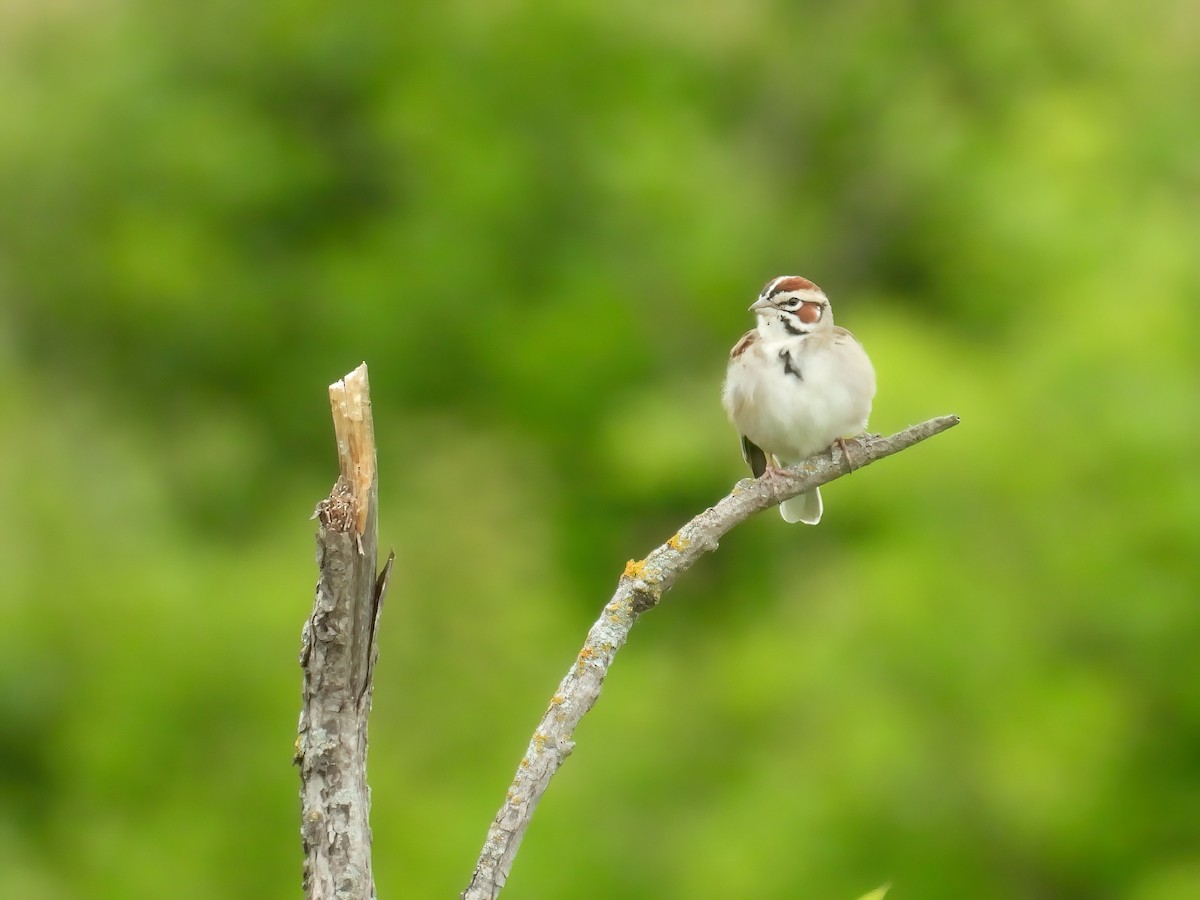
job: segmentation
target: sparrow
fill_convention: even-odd
[[[865,432],[876,388],[874,369],[863,347],[847,329],[835,326],[829,300],[817,285],[801,276],[780,276],[767,283],[749,310],[757,316],[756,328],[746,333],[732,348],[721,399],[728,417],[741,436],[742,453],[755,477],[779,475],[780,468],[797,463],[837,442],[845,453],[844,439]],[[819,490],[815,488],[779,504],[784,521],[816,525],[822,517],[823,506]]]

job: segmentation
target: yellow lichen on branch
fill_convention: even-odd
[[[691,542],[689,539],[682,537],[678,532],[667,540],[667,546],[673,550],[680,551],[685,549],[690,546]]]

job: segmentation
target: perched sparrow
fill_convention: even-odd
[[[777,472],[780,467],[798,463],[816,452],[865,431],[875,391],[874,369],[864,349],[845,328],[835,327],[828,299],[819,287],[801,276],[781,276],[769,282],[749,309],[757,315],[757,328],[744,335],[731,352],[722,398],[725,411],[741,435],[743,455],[756,477]],[[814,488],[779,505],[784,520],[816,525],[821,519],[823,507],[818,488]]]

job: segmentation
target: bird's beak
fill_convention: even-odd
[[[772,302],[770,297],[761,297],[747,309],[749,311],[757,313],[759,311],[768,308],[772,306]]]

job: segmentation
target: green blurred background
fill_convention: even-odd
[[[325,385],[368,360],[381,458],[381,542],[399,555],[383,629],[371,738],[376,873],[381,898],[457,896],[539,714],[622,571],[744,475],[718,400],[727,349],[751,323],[746,308],[768,277],[793,272],[814,278],[873,356],[880,377],[873,431],[958,412],[960,428],[826,489],[826,521],[809,530],[763,514],[731,535],[640,623],[529,831],[504,897],[851,898],[890,880],[895,898],[1200,898],[1200,477],[1200,362],[1200,14],[1189,0],[1058,4],[685,2],[204,3],[0,1],[0,567],[0,876],[9,897],[299,897],[298,777],[290,764],[299,700],[298,640],[315,579],[310,513],[336,475]]]

